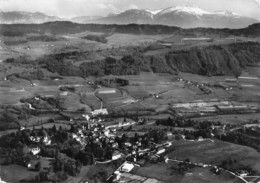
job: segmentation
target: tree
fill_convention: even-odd
[[[40,171],[41,169],[41,162],[39,160],[35,165],[35,167],[36,171]]]
[[[71,125],[70,128],[70,132],[74,132],[75,130],[75,129],[74,125]]]
[[[57,130],[55,123],[52,128],[52,131],[55,133]]]

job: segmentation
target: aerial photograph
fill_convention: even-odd
[[[0,0],[0,183],[260,183],[260,0]]]

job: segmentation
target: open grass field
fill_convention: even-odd
[[[258,113],[254,113],[250,114],[246,114],[248,115],[240,114],[235,114],[225,115],[211,116],[205,117],[193,118],[194,120],[203,121],[207,120],[212,121],[221,121],[221,123],[232,124],[237,125],[246,123],[251,122],[255,120],[259,120],[260,118],[260,114]]]
[[[107,108],[111,108],[118,107],[130,104],[136,102],[136,100],[130,96],[124,91],[122,91],[112,88],[100,88],[102,89],[98,89],[95,93],[96,96],[102,100],[104,106],[103,107]]]
[[[80,100],[80,96],[77,94],[68,92],[67,95],[63,96],[61,96],[64,100],[65,98],[64,104],[63,102],[63,107],[67,108],[66,109],[66,110],[71,111],[76,111],[80,109],[84,109],[85,111],[89,111],[90,113],[91,109],[88,105],[84,104],[82,104]]]
[[[39,172],[27,170],[28,169],[24,167],[19,165],[13,165],[3,166],[1,165],[0,169],[1,169],[0,173],[1,177],[1,179],[7,182],[16,183],[20,182],[20,180],[25,179],[30,179],[35,177],[38,173]]]
[[[71,48],[76,49],[82,51],[93,49],[96,49],[100,47],[100,43],[95,42],[82,39],[76,36],[71,36],[69,35],[61,37],[56,37],[59,39],[56,41],[36,41],[28,40],[25,42],[21,42],[27,39],[26,38],[31,36],[26,35],[22,37],[0,37],[0,39],[5,41],[8,42],[15,42],[13,41],[17,42],[13,44],[7,44],[7,45],[3,43],[0,45],[2,49],[0,49],[0,53],[1,53],[0,59],[4,59],[12,57],[16,57],[24,55],[28,55],[29,56],[33,59],[43,56],[47,54],[55,53],[59,53],[62,51],[70,51],[73,49]]]
[[[212,173],[209,169],[210,168],[194,168],[184,173],[184,175],[179,173],[177,169],[178,165],[177,163],[171,162],[167,164],[163,162],[164,163],[152,164],[148,164],[147,166],[143,167],[138,167],[133,169],[132,173],[141,176],[153,178],[166,182],[173,183],[202,183],[207,182],[222,183],[238,183],[241,182],[234,177],[224,172],[217,176]]]
[[[217,165],[221,164],[223,160],[236,159],[238,163],[250,167],[254,170],[259,174],[260,172],[260,155],[255,149],[248,147],[234,144],[215,140],[215,142],[205,141],[200,142],[196,141],[192,142],[182,140],[184,141],[177,141],[172,144],[176,150],[167,155],[170,157],[168,158],[184,160],[188,157],[191,161]]]
[[[108,44],[112,46],[117,46],[134,45],[138,45],[145,46],[155,42],[159,40],[163,39],[168,36],[166,35],[137,35],[125,34],[121,34],[115,33],[117,34],[114,34],[108,38]]]

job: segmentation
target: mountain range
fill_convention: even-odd
[[[37,12],[32,13],[32,12],[14,11],[10,12],[6,12],[0,11],[0,23],[3,24],[25,24],[38,23],[42,23],[54,21],[64,21],[65,19],[55,16],[50,16],[43,13]]]
[[[162,25],[177,26],[183,28],[207,27],[216,28],[242,28],[247,26],[258,22],[256,19],[245,17],[233,12],[225,11],[216,11],[212,12],[206,11],[196,7],[176,6],[178,7],[171,7],[161,10],[152,11],[143,9],[131,9],[120,13],[114,14],[110,14],[106,17],[94,16],[87,16],[75,17],[67,21],[79,23],[110,24],[157,24]],[[0,12],[0,23],[10,24],[19,23],[40,23],[52,21],[63,21],[66,20],[55,16],[49,16],[42,13],[16,12]]]

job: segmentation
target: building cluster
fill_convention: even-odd
[[[119,159],[123,157],[130,161],[137,162],[143,159],[143,157],[148,157],[152,161],[157,161],[161,154],[165,153],[167,148],[171,146],[171,142],[167,142],[163,144],[157,145],[159,144],[151,143],[152,139],[148,138],[146,133],[140,135],[136,134],[132,138],[125,133],[117,130],[121,127],[134,124],[137,122],[120,122],[116,125],[107,126],[106,128],[101,122],[100,120],[92,120],[86,125],[79,125],[72,130],[74,131],[70,134],[72,138],[80,143],[82,151],[89,144],[94,144],[99,147],[103,149],[107,147],[112,150],[111,160],[115,160]],[[108,161],[108,159],[102,161]]]

